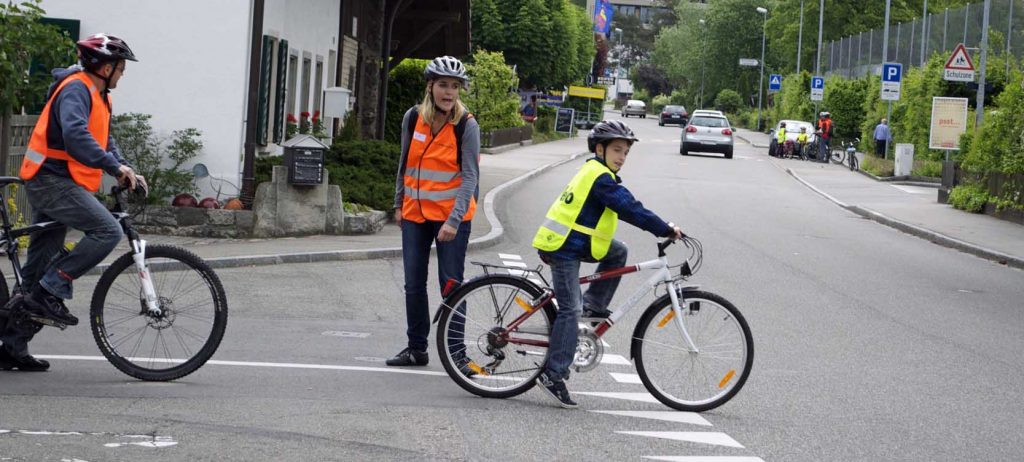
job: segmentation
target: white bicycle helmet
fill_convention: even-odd
[[[469,81],[464,64],[456,58],[449,56],[442,56],[434,59],[427,65],[424,71],[424,78],[429,81],[442,77],[452,77],[461,80],[466,85]]]

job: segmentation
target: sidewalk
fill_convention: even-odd
[[[937,189],[902,185],[876,181],[864,175],[857,174],[840,165],[771,158],[766,154],[770,139],[768,135],[738,128],[735,136],[759,149],[761,154],[802,183],[841,207],[866,218],[942,245],[1024,270],[1024,226],[981,214],[967,213],[937,202]]]
[[[253,239],[228,239],[150,235],[143,235],[149,245],[168,244],[183,247],[200,256],[215,268],[294,263],[401,257],[401,235],[399,226],[388,224],[378,233],[371,235],[337,236],[320,235],[304,237]],[[501,241],[503,230],[494,210],[495,202],[530,178],[548,169],[586,154],[585,144],[580,137],[522,147],[497,154],[481,154],[480,196],[472,224],[469,248],[485,248]],[[128,250],[127,241],[122,241],[118,248],[100,265],[89,273],[97,274]]]

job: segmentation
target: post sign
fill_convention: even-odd
[[[897,63],[884,63],[882,69],[881,92],[880,99],[888,101],[896,101],[900,99],[901,91],[902,64]]]
[[[967,129],[968,98],[933,97],[929,143],[929,148],[941,150],[959,150],[959,143],[960,137]]]
[[[782,75],[776,74],[770,74],[769,83],[769,88],[768,88],[770,92],[780,91],[782,83]]]
[[[606,88],[602,87],[592,87],[570,86],[568,91],[569,96],[575,96],[596,99],[604,99],[605,97]]]
[[[811,86],[810,97],[811,101],[822,101],[823,99],[824,90],[825,82],[823,77],[819,76],[813,76],[811,80]]]
[[[614,85],[614,77],[608,76],[601,76],[597,78],[597,84],[600,85]]]
[[[947,61],[944,67],[944,79],[950,81],[957,81],[970,82],[974,80],[974,66],[966,50],[964,44],[960,43],[956,48],[951,56]]]
[[[575,110],[571,108],[560,108],[557,112],[555,123],[555,131],[557,132],[571,134],[574,123]]]
[[[759,61],[756,59],[739,58],[739,65],[742,66],[752,67],[757,66],[759,65]]]

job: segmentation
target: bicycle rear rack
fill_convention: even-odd
[[[533,274],[538,276],[543,281],[545,285],[550,285],[542,273],[543,265],[539,265],[533,269],[525,267],[512,266],[508,265],[500,265],[476,261],[470,261],[471,264],[481,267],[486,275],[492,274],[492,270],[505,270],[515,276],[521,276],[525,278],[529,278],[528,274]]]

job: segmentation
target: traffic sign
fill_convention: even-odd
[[[600,85],[614,85],[615,81],[614,77],[606,76],[602,76],[597,78],[597,84]]]
[[[901,93],[902,65],[898,63],[884,63],[882,69],[881,93],[880,97],[882,100],[895,101],[900,99]]]
[[[969,82],[974,80],[974,76],[975,68],[968,54],[964,44],[960,43],[955,49],[953,53],[944,66],[944,80],[957,81]]]
[[[740,58],[739,61],[739,65],[741,66],[745,66],[750,67],[759,65],[759,61],[756,59]]]
[[[780,91],[782,83],[782,76],[778,74],[771,74],[769,81],[769,91]]]
[[[811,86],[810,97],[811,101],[822,101],[823,99],[824,90],[825,82],[823,77],[819,76],[813,76],[811,80]]]

